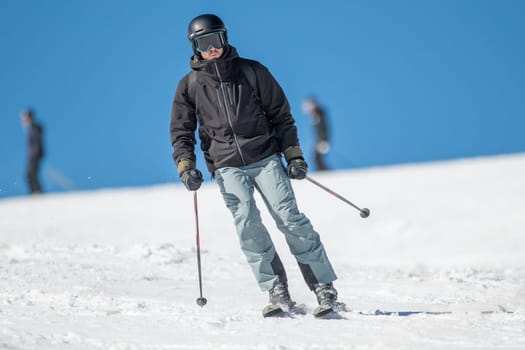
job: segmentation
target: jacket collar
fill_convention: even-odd
[[[232,46],[228,46],[225,50],[224,54],[219,58],[212,60],[205,60],[200,57],[196,55],[192,56],[190,63],[191,68],[196,71],[202,72],[202,75],[210,77],[214,80],[219,80],[218,71],[223,82],[224,81],[232,81],[234,76],[233,69],[233,65],[236,59],[239,57],[236,48]]]

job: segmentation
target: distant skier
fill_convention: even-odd
[[[303,112],[311,117],[311,122],[315,129],[316,139],[314,151],[314,162],[317,170],[322,171],[329,169],[325,162],[325,158],[330,149],[329,130],[325,111],[313,97],[309,97],[304,100],[302,104]]]
[[[315,292],[319,304],[329,308],[336,308],[342,306],[337,301],[337,292],[332,282],[337,278],[319,236],[306,216],[299,211],[291,184],[290,179],[305,179],[308,170],[299,143],[296,126],[285,94],[267,68],[258,62],[239,57],[236,48],[228,44],[227,30],[222,20],[214,14],[204,14],[193,19],[189,25],[188,34],[193,50],[190,66],[193,71],[180,80],[175,95],[172,109],[170,129],[173,154],[181,180],[189,191],[195,191],[200,188],[203,178],[195,163],[195,134],[197,127],[207,167],[219,186],[226,205],[232,214],[242,250],[250,265],[261,290],[269,292],[270,303],[278,306],[284,310],[290,310],[294,305],[288,290],[287,275],[268,232],[262,221],[254,197],[254,189],[259,192],[278,227],[284,234],[290,249],[296,259],[308,287]],[[282,162],[282,153],[287,163],[286,168]]]
[[[33,109],[23,109],[20,115],[22,125],[28,130],[27,145],[27,157],[26,178],[28,189],[30,194],[39,194],[43,192],[39,178],[39,171],[41,162],[44,156],[43,135],[43,129],[41,125],[35,121]]]

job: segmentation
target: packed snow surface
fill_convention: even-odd
[[[352,311],[342,313],[344,320],[317,320],[310,314],[292,319],[264,319],[260,312],[267,302],[267,293],[260,291],[240,250],[231,217],[214,182],[207,182],[198,192],[203,288],[208,304],[201,308],[195,303],[199,295],[195,238],[196,234],[193,195],[178,183],[144,188],[128,188],[5,199],[0,201],[0,349],[261,349],[525,349],[525,154],[312,174],[313,178],[358,205],[372,210],[369,218],[362,219],[358,211],[308,181],[293,181],[300,208],[310,219],[320,235],[339,277],[335,284],[341,298]],[[283,238],[257,196],[262,214],[287,269],[292,297],[311,311],[317,306],[314,296],[307,288]],[[379,309],[393,314],[373,315]]]

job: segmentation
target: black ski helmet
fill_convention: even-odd
[[[190,23],[188,27],[188,40],[191,42],[194,53],[198,54],[195,45],[195,37],[205,34],[216,32],[222,32],[226,45],[228,45],[227,36],[227,30],[222,20],[218,16],[211,14],[204,14],[194,18]]]

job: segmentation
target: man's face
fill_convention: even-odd
[[[221,57],[224,52],[224,48],[217,49],[217,48],[212,47],[206,52],[201,52],[201,55],[203,59],[208,60],[215,59]]]
[[[22,114],[21,117],[21,122],[23,127],[29,127],[31,125],[32,121],[31,117],[30,116],[26,114]]]

